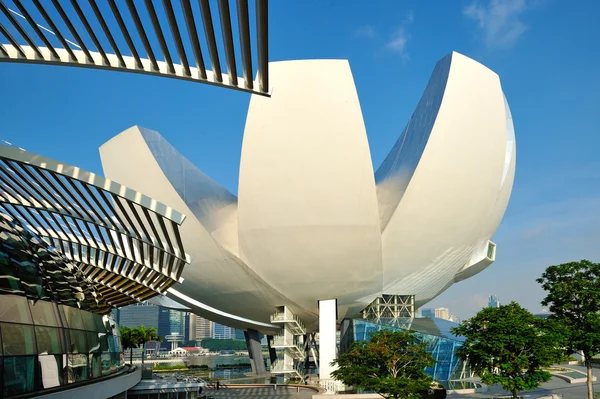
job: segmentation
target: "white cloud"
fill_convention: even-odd
[[[405,31],[404,27],[400,27],[391,35],[390,40],[386,43],[386,47],[391,50],[398,53],[403,54],[405,50],[406,45],[408,41],[408,36]]]
[[[529,4],[524,0],[493,0],[482,2],[476,0],[468,6],[463,9],[463,15],[478,22],[478,26],[483,34],[483,40],[487,47],[503,47],[507,48],[513,46],[528,28],[521,20],[522,14],[529,8]]]
[[[355,37],[366,38],[373,38],[377,36],[377,33],[375,29],[372,25],[365,25],[356,29],[354,33]]]

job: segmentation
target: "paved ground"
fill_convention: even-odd
[[[300,389],[298,393],[297,388],[286,388],[278,385],[277,388],[267,387],[235,388],[228,388],[216,390],[214,389],[205,389],[202,391],[202,395],[213,396],[215,398],[233,398],[256,399],[262,398],[267,399],[282,399],[286,398],[301,399],[311,399],[315,391],[306,389]]]
[[[582,383],[571,384],[559,378],[553,378],[552,380],[544,384],[538,389],[521,393],[520,396],[533,399],[547,395],[556,394],[565,399],[585,399],[587,396],[586,382]],[[502,390],[501,386],[492,386],[487,393],[483,394],[461,395],[448,395],[448,399],[469,398],[488,398],[505,396],[510,394]],[[600,392],[600,370],[595,368],[593,371],[594,376],[599,380],[594,385],[594,392]],[[580,371],[585,372],[585,366],[565,366]]]

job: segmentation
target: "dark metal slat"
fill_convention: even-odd
[[[152,66],[155,71],[159,71],[159,66],[158,66],[156,58],[149,41],[138,13],[133,0],[126,0],[126,3],[135,25],[141,40],[148,56],[152,64]]]
[[[168,71],[173,74],[175,73],[173,62],[168,49],[164,35],[161,28],[159,20],[153,5],[152,0],[145,0],[145,4],[156,34],[158,40],[166,62],[168,67]]]
[[[243,72],[246,88],[253,89],[252,59],[251,53],[250,34],[248,6],[248,0],[237,0],[237,10],[241,52],[242,52],[242,60]]]
[[[57,0],[51,0],[54,6],[58,12],[71,33],[74,37],[81,49],[85,54],[89,62],[95,63],[90,53],[82,39],[69,18],[66,14],[63,8]]]
[[[0,22],[0,33],[4,36],[5,36],[8,41],[13,45],[22,57],[26,58],[26,56],[21,47],[12,36],[4,27]]]
[[[42,59],[44,58],[42,54],[35,43],[30,37],[27,33],[22,27],[2,1],[0,0],[0,9],[8,19],[12,25],[16,28],[19,33],[25,40],[34,51],[38,57]]]
[[[50,51],[55,59],[60,59],[59,55],[46,37],[41,30],[38,25],[33,19],[26,8],[21,4],[21,0],[13,0],[13,2],[17,7],[21,13],[25,18],[41,40],[42,40],[44,44]]]
[[[269,93],[268,52],[268,0],[256,0],[257,35],[258,51],[258,77],[259,89],[264,93]]]
[[[202,79],[207,79],[206,70],[201,50],[196,27],[190,2],[190,0],[181,0],[181,4],[184,14],[185,20],[193,51],[196,62],[196,66],[198,70],[199,74]]]
[[[188,60],[185,51],[176,19],[171,1],[172,0],[163,0],[163,5],[168,19],[171,32],[172,36],[175,41],[175,43],[180,60],[182,66],[186,75],[187,76],[191,76],[191,72],[189,66]]]
[[[222,34],[225,48],[227,67],[230,83],[236,86],[238,85],[237,72],[235,60],[235,56],[233,42],[233,38],[230,14],[229,0],[219,0],[218,3]]]
[[[118,59],[121,67],[125,67],[125,63],[121,53],[108,27],[104,18],[95,1],[96,0],[88,0],[89,3],[96,17],[102,28],[102,29]]]
[[[75,55],[67,42],[52,19],[48,14],[42,5],[39,0],[33,0],[34,4],[42,16],[46,21],[52,31],[60,42],[64,49],[68,52],[70,56],[73,60],[77,61],[77,57]]]
[[[101,55],[104,61],[107,65],[111,65],[96,35],[84,14],[81,8],[76,0],[71,0],[71,3],[77,14],[79,18],[83,24],[88,34],[92,40],[96,48]]]
[[[199,0],[199,2],[204,28],[205,34],[209,49],[210,59],[211,57],[212,70],[215,76],[216,82],[222,82],[222,74],[220,66],[214,31],[210,9],[210,4],[209,6],[208,0]]]
[[[136,62],[137,68],[143,69],[143,65],[130,35],[125,24],[123,19],[115,2],[115,0],[108,0],[110,8],[113,13],[121,31],[134,58]]]

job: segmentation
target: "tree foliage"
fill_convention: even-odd
[[[592,357],[600,352],[600,264],[585,260],[579,262],[572,262],[548,267],[537,281],[547,293],[541,305],[548,306],[552,315],[549,317],[564,326],[564,337],[566,341],[566,349],[568,353],[582,351],[587,369],[587,376],[588,398],[593,399],[592,372]]]
[[[468,362],[474,373],[480,377],[483,383],[490,385],[499,384],[516,398],[519,391],[533,389],[551,379],[551,375],[541,368],[550,366],[561,359],[563,353],[560,346],[560,336],[551,322],[535,316],[515,302],[496,308],[485,308],[472,318],[453,328],[453,333],[466,338],[463,346],[456,352],[460,359]]]
[[[143,325],[135,328],[131,328],[123,326],[120,327],[120,333],[121,343],[124,353],[128,348],[130,351],[130,365],[132,362],[132,352],[133,348],[142,347],[142,362],[146,343],[150,341],[162,341],[162,338],[159,336],[155,327],[151,327],[147,328]]]
[[[331,374],[334,378],[348,385],[374,391],[386,398],[421,398],[428,390],[433,379],[425,373],[424,368],[434,365],[434,359],[426,350],[426,344],[412,332],[404,331],[391,331],[383,330],[372,334],[369,342],[354,342],[346,353],[342,354],[331,364],[339,367]]]
[[[238,350],[242,351],[247,349],[245,341],[241,340],[223,339],[218,339],[206,338],[201,341],[201,346],[211,351],[234,350]]]

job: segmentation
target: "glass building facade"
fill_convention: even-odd
[[[456,350],[463,345],[464,339],[454,336],[450,331],[451,327],[457,326],[457,324],[445,320],[433,318],[415,318],[408,324],[408,329],[415,332],[417,336],[427,343],[427,349],[432,355],[436,361],[432,367],[428,367],[425,371],[436,381],[446,381],[462,379],[470,376],[470,371],[467,364],[463,363],[456,355]],[[407,325],[403,323],[402,327],[393,324],[377,323],[360,319],[344,320],[340,342],[340,351],[345,352],[354,341],[369,341],[371,333],[385,329],[395,331],[406,330]]]
[[[77,266],[59,255],[52,247],[5,213],[0,209],[0,397],[5,398],[46,392],[73,384],[82,383],[118,372],[123,366],[118,326],[107,316],[111,309],[94,283],[85,277]]]

